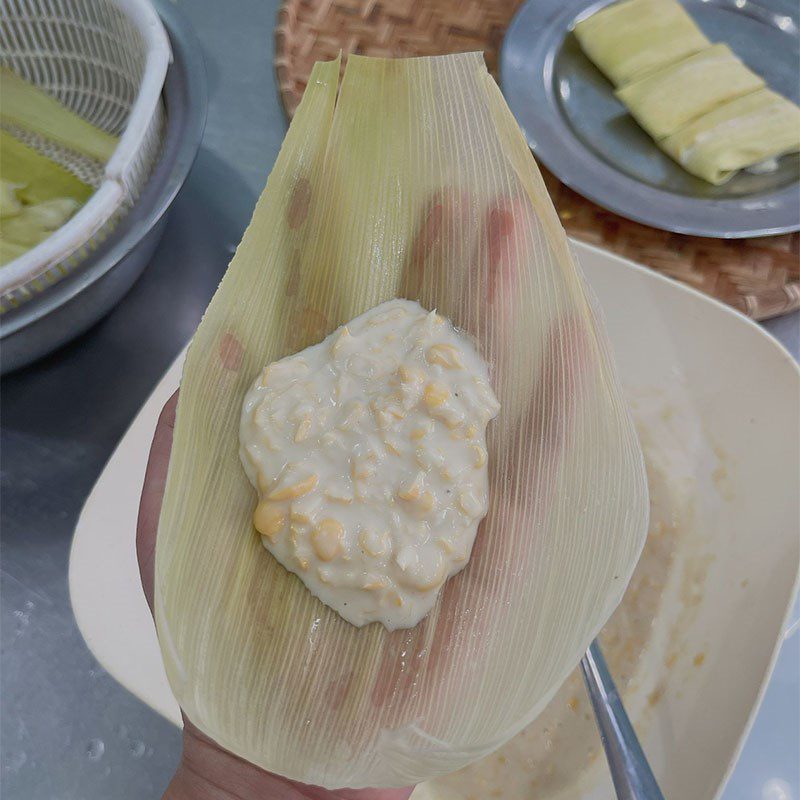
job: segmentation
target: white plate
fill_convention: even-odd
[[[661,276],[590,246],[575,243],[575,250],[603,311],[625,389],[647,412],[661,404],[670,419],[681,419],[696,441],[671,441],[684,447],[674,460],[693,507],[692,529],[681,540],[674,591],[668,592],[641,660],[642,678],[628,705],[667,797],[700,800],[717,796],[737,757],[768,680],[797,584],[800,551],[796,500],[800,433],[800,372],[788,353],[753,323],[724,306]],[[183,353],[167,372],[126,433],[86,502],[77,526],[70,559],[69,581],[73,608],[80,629],[96,658],[122,685],[175,724],[180,724],[179,712],[164,675],[154,631],[138,578],[133,540],[138,501],[150,441],[159,410],[179,383]],[[550,798],[611,798],[614,794],[603,770],[594,767]],[[703,570],[700,601],[687,616],[679,607],[687,570]],[[680,622],[678,655],[668,668],[664,642]],[[704,654],[701,669],[691,663],[698,653]],[[645,702],[657,690],[659,703]]]

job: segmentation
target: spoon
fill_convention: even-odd
[[[581,661],[581,666],[587,690],[591,700],[618,800],[665,800],[653,774],[609,671],[599,644],[595,638]]]

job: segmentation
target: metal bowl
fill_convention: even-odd
[[[184,182],[197,154],[205,125],[207,102],[205,69],[199,44],[186,20],[172,3],[162,3],[157,7],[170,39],[173,59],[167,73],[163,94],[167,112],[167,127],[162,154],[145,188],[135,206],[95,255],[78,270],[16,309],[6,312],[0,319],[0,370],[3,374],[24,366],[56,349],[85,331],[113,308],[133,285],[148,263],[163,234],[171,205]]]

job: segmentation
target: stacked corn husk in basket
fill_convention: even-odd
[[[132,207],[146,183],[159,156],[165,128],[165,110],[160,96],[170,58],[169,40],[156,12],[145,0],[97,0],[91,3],[32,0],[9,0],[4,4],[0,37],[0,314],[16,308],[42,293],[65,276],[89,263],[99,245],[113,235],[115,227]]]

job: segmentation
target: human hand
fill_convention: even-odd
[[[481,351],[490,357],[495,374],[507,372],[514,340],[510,329],[520,311],[515,296],[521,265],[517,260],[531,257],[526,250],[535,216],[526,198],[500,198],[482,212],[478,226],[465,213],[469,199],[446,192],[435,196],[423,216],[403,282],[404,294],[451,317],[451,308],[468,308],[457,322],[477,339]],[[511,524],[526,515],[526,487],[533,487],[539,502],[527,523],[533,530],[540,514],[546,513],[553,487],[552,480],[571,426],[572,408],[579,399],[586,366],[585,329],[578,318],[557,318],[547,333],[538,373],[531,382],[531,393],[518,411],[517,424],[505,426],[526,440],[512,449],[521,459],[502,481],[493,473],[492,483],[499,499],[495,513]],[[388,636],[371,700],[379,708],[391,697],[400,703],[413,694],[425,662],[437,674],[447,673],[458,653],[451,634],[458,625],[457,605],[462,583],[467,577],[493,594],[513,595],[525,574],[514,568],[507,538],[478,535],[469,569],[451,579],[444,588],[440,615],[427,618],[413,629],[395,632]],[[184,719],[184,751],[180,767],[165,797],[171,800],[248,800],[252,797],[292,800],[406,800],[411,790],[368,790],[331,792],[293,782],[264,771],[222,749]],[[140,509],[137,543],[143,587],[152,609],[155,539],[168,466],[177,396],[172,397],[162,413],[153,442]],[[465,242],[466,253],[472,251],[468,270],[456,270],[448,262],[445,233]],[[241,346],[227,341],[219,357],[236,369],[241,359],[229,357]],[[471,623],[471,634],[482,639],[484,621],[479,614]],[[579,354],[572,367],[565,367],[564,350]],[[498,585],[493,572],[503,563],[506,578]],[[476,280],[482,291],[475,292]]]
[[[499,196],[476,213],[469,192],[447,188],[433,194],[422,213],[401,282],[401,295],[440,312],[475,339],[480,353],[489,361],[492,380],[499,395],[498,379],[511,373],[530,389],[518,407],[504,406],[489,432],[513,458],[502,474],[495,460],[490,463],[490,489],[497,503],[480,525],[467,568],[446,582],[437,611],[411,629],[394,631],[388,638],[372,700],[378,708],[390,697],[408,697],[422,681],[424,669],[442,675],[451,669],[461,654],[455,634],[460,625],[468,626],[470,639],[481,642],[488,630],[485,616],[478,613],[465,620],[458,615],[459,601],[467,581],[497,607],[506,607],[528,579],[524,558],[502,530],[521,525],[533,535],[550,511],[558,468],[571,433],[575,414],[591,374],[589,334],[584,321],[572,312],[561,313],[547,327],[537,370],[529,375],[514,362],[515,326],[526,324],[524,316],[532,310],[519,306],[519,289],[536,256],[533,232],[538,222],[531,204],[525,195]],[[498,568],[503,570],[503,581],[496,580]],[[531,509],[530,497],[537,499]]]
[[[394,789],[328,790],[299,783],[265,771],[227,751],[202,733],[184,715],[183,751],[177,771],[164,795],[164,800],[407,800],[412,789]],[[152,613],[153,608],[154,562],[157,528],[167,475],[178,395],[177,391],[165,405],[158,420],[151,448],[140,502],[136,540],[137,555],[143,589]]]

